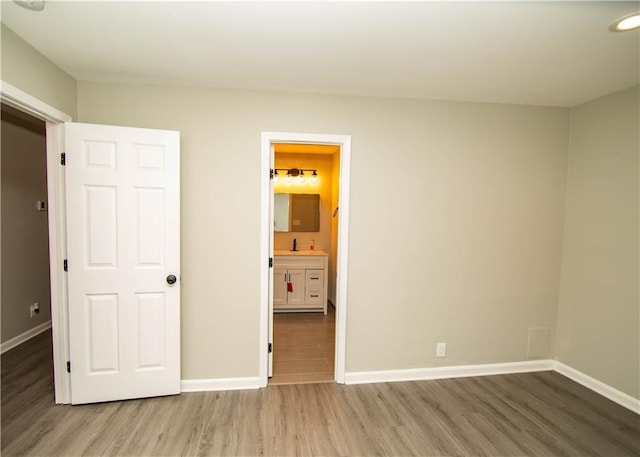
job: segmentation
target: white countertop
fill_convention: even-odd
[[[284,250],[274,250],[274,255],[277,256],[329,256],[326,252],[319,250],[300,250],[296,251]]]

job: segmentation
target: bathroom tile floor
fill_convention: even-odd
[[[335,326],[335,311],[330,305],[326,316],[322,313],[274,313],[273,358],[273,376],[269,380],[269,385],[282,384],[294,384],[324,382],[334,382]]]

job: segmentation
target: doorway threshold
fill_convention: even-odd
[[[268,386],[296,385],[299,384],[310,384],[331,383],[335,383],[335,379],[316,379],[318,380],[308,379],[306,380],[290,378],[286,375],[280,376],[275,376],[269,379]]]

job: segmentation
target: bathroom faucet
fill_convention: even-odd
[[[293,242],[293,247],[292,251],[297,251],[297,241],[294,237]]]

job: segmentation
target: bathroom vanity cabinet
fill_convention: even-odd
[[[274,251],[274,278],[273,301],[275,312],[309,311],[321,311],[327,314],[327,285],[328,255],[323,251]]]

